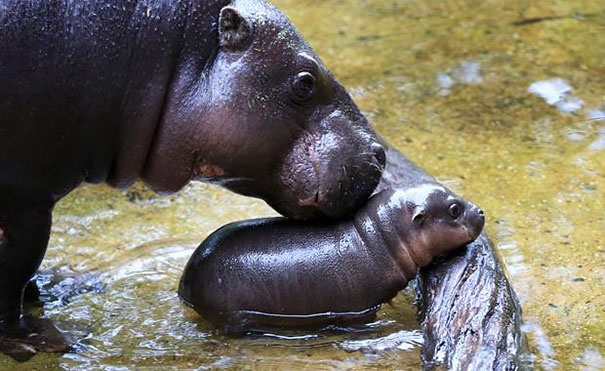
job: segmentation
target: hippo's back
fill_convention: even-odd
[[[21,190],[46,191],[59,196],[83,181],[106,181],[116,164],[125,135],[138,135],[144,138],[154,130],[181,46],[187,18],[187,2],[182,0],[145,2],[122,0],[89,1],[67,0],[0,0],[0,130],[0,187],[16,187]]]

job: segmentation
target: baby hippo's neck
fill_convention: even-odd
[[[399,206],[393,200],[393,191],[384,191],[372,198],[365,207],[358,212],[354,219],[355,227],[369,255],[374,256],[375,260],[380,262],[381,266],[377,267],[384,279],[391,280],[394,284],[404,286],[417,275],[418,266],[410,248],[408,240],[404,234],[412,232],[406,220],[411,220]]]

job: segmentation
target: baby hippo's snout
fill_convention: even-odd
[[[483,229],[485,221],[484,211],[476,205],[468,201],[468,206],[465,217],[466,219],[466,224],[465,226],[468,232],[470,240],[474,240],[479,236]]]

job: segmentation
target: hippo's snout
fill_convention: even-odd
[[[386,153],[384,147],[378,143],[374,142],[371,146],[371,152],[374,157],[372,159],[376,161],[378,166],[382,169],[384,169],[386,164]]]
[[[318,208],[322,215],[332,218],[338,218],[351,214],[364,204],[379,183],[386,161],[386,155],[384,147],[374,141],[364,150],[349,156],[332,156],[331,160],[326,162],[319,177]]]
[[[364,204],[379,183],[386,161],[385,149],[371,138],[361,137],[352,139],[333,131],[327,131],[319,135],[311,135],[301,138],[282,164],[278,187],[282,192],[268,195],[266,199],[269,204],[282,214],[298,219],[325,218],[340,218],[351,214]]]

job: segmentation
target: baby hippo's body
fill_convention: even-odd
[[[483,212],[474,205],[454,195],[445,188],[432,183],[405,190],[385,190],[372,197],[352,218],[336,222],[307,223],[281,218],[259,219],[232,223],[217,230],[200,245],[187,264],[179,286],[179,296],[200,314],[225,332],[243,332],[251,329],[275,326],[284,327],[321,326],[339,322],[362,321],[373,318],[380,305],[394,297],[415,275],[419,266],[426,266],[436,257],[472,241],[480,234],[484,223]]]

